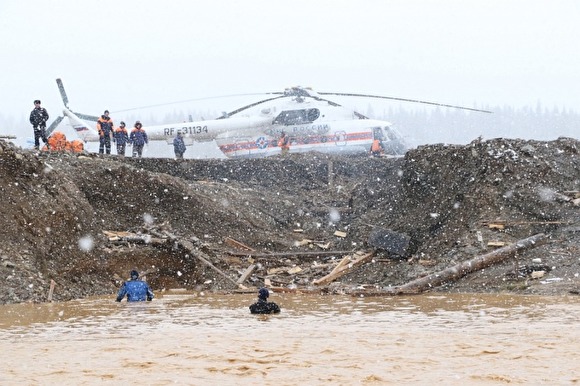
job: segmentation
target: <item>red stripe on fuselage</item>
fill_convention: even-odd
[[[335,142],[338,145],[346,142],[365,141],[371,141],[373,137],[371,132],[361,132],[357,133],[352,133],[341,135],[328,135],[330,136],[321,135],[301,136],[291,137],[291,147],[299,146],[327,144]],[[240,142],[219,146],[221,151],[226,154],[238,151],[264,150],[268,148],[277,147],[277,140],[269,140],[267,147],[259,148],[256,141],[248,141]]]

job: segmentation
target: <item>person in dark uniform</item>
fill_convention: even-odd
[[[121,302],[126,295],[128,302],[151,301],[154,297],[154,295],[147,283],[139,279],[139,274],[136,270],[132,270],[130,273],[131,280],[124,282],[118,292],[116,300],[117,302]]]
[[[104,154],[106,148],[106,154],[111,154],[111,139],[114,135],[114,131],[113,122],[109,116],[109,111],[105,110],[103,115],[98,119],[97,124],[97,130],[99,134],[100,139],[99,150],[99,154]]]
[[[265,314],[280,313],[280,307],[276,303],[272,302],[268,302],[269,293],[268,289],[264,288],[260,288],[258,294],[258,301],[253,304],[249,306],[249,308],[252,314]]]
[[[114,140],[116,144],[117,154],[122,156],[126,156],[125,155],[126,144],[130,141],[129,140],[128,132],[125,126],[125,122],[121,121],[119,127],[115,129],[114,134]]]
[[[35,143],[35,149],[39,149],[39,140],[41,137],[43,141],[46,145],[48,142],[46,131],[46,123],[49,118],[46,108],[41,107],[41,100],[35,100],[34,103],[35,107],[30,114],[30,122],[33,126]]]
[[[148,139],[147,134],[143,128],[140,121],[136,121],[135,125],[130,134],[129,139],[129,144],[133,146],[132,157],[142,157],[143,149],[145,144],[148,144]]]
[[[173,142],[175,155],[177,159],[183,159],[184,152],[186,151],[186,146],[184,142],[183,136],[181,132],[178,132],[176,137],[174,138]]]

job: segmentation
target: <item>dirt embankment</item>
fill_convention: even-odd
[[[0,185],[3,215],[0,219],[0,303],[46,300],[51,280],[55,280],[54,300],[64,300],[97,294],[111,294],[132,267],[147,273],[147,279],[154,289],[179,288],[213,290],[232,289],[232,284],[218,270],[235,281],[250,264],[258,265],[244,285],[258,287],[268,280],[276,287],[313,289],[312,280],[330,272],[343,255],[332,251],[370,251],[370,232],[383,228],[408,237],[409,243],[402,257],[377,249],[372,260],[334,282],[324,290],[346,291],[363,286],[382,288],[401,284],[493,250],[494,245],[508,244],[537,233],[547,233],[549,242],[506,261],[434,289],[438,291],[482,292],[511,291],[518,293],[557,294],[579,293],[580,287],[580,210],[577,193],[580,188],[580,143],[572,138],[546,142],[496,139],[462,146],[432,145],[409,151],[403,159],[385,159],[307,154],[279,158],[236,160],[123,159],[113,156],[50,154],[24,151],[0,140]],[[170,241],[164,244],[109,241],[103,231],[124,231],[139,235],[155,235],[152,229],[187,240],[218,269],[212,269]],[[230,253],[235,250],[228,238],[256,249],[252,256]]]

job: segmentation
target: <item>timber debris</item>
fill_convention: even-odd
[[[460,263],[418,279],[414,280],[402,285],[384,289],[385,290],[362,292],[357,290],[353,295],[377,296],[382,295],[397,295],[416,294],[440,285],[446,282],[455,281],[468,274],[482,269],[502,261],[526,250],[541,245],[546,240],[546,235],[542,234],[537,234],[505,247],[498,249],[494,251]]]

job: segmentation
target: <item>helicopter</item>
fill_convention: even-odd
[[[283,134],[289,138],[290,152],[355,153],[368,152],[373,141],[377,139],[381,142],[386,156],[401,156],[406,152],[407,146],[401,134],[387,121],[372,119],[326,98],[330,95],[387,99],[427,104],[489,113],[489,111],[417,100],[373,95],[346,93],[316,92],[309,88],[296,86],[277,92],[269,92],[267,98],[242,107],[211,120],[183,122],[144,127],[150,141],[161,140],[171,144],[178,133],[182,134],[186,145],[191,145],[195,142],[215,141],[222,154],[228,158],[251,158],[271,156],[282,153],[277,141]],[[84,142],[99,142],[98,132],[85,121],[96,121],[99,117],[73,112],[68,106],[68,99],[61,79],[56,79],[64,105],[63,116],[57,118],[47,130],[48,136],[65,116],[77,134]]]

